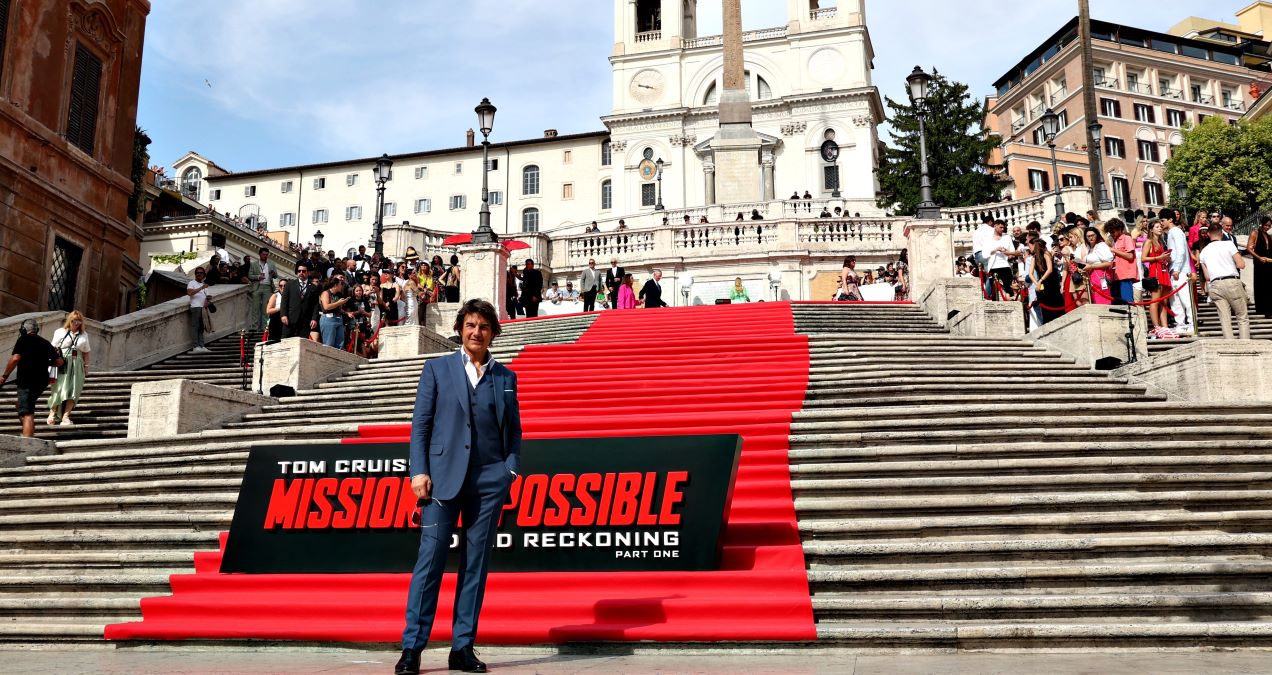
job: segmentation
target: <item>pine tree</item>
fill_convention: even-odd
[[[927,111],[926,126],[929,174],[936,203],[943,207],[971,206],[999,201],[1002,182],[997,172],[1002,168],[988,164],[990,153],[1001,145],[1001,139],[984,131],[985,104],[973,101],[966,84],[949,81],[939,73],[934,73],[925,107]],[[913,105],[908,102],[903,104],[887,98],[886,103],[891,112],[892,145],[885,148],[877,173],[879,187],[877,205],[900,215],[913,215],[920,200],[920,152],[919,121]]]

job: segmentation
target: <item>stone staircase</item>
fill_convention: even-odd
[[[200,354],[186,352],[137,371],[97,372],[93,370],[91,359],[82,397],[72,412],[73,426],[48,426],[46,422],[49,412],[47,405],[48,391],[44,394],[36,411],[36,437],[46,440],[63,441],[83,439],[124,438],[127,433],[131,386],[137,382],[161,379],[190,379],[228,387],[241,387],[243,376],[240,366],[239,336],[235,334],[207,343],[210,353]],[[21,428],[13,412],[16,405],[16,393],[11,384],[0,391],[0,435],[20,435]],[[249,354],[253,344],[261,339],[260,333],[249,333],[247,337]],[[248,381],[251,381],[249,364]]]
[[[1210,303],[1201,303],[1197,310],[1198,322],[1197,326],[1198,336],[1183,337],[1177,340],[1149,340],[1149,355],[1163,352],[1178,346],[1189,344],[1200,338],[1221,338],[1222,334],[1216,307]],[[1272,340],[1272,320],[1256,313],[1254,304],[1249,304],[1248,309],[1251,327],[1251,338],[1256,339],[1263,339]],[[1235,337],[1236,327],[1234,322],[1233,328]]]
[[[990,649],[1096,647],[1227,647],[1268,644],[1272,625],[1272,408],[1182,409],[1127,383],[1020,340],[971,339],[924,333],[929,323],[917,308],[902,306],[795,306],[796,329],[811,336],[811,383],[806,405],[791,427],[792,480],[820,640],[852,647]]]
[[[0,469],[0,642],[100,642],[105,624],[138,620],[140,598],[170,593],[168,575],[193,571],[193,552],[217,550],[219,533],[227,531],[251,444],[288,441],[333,442],[356,434],[360,423],[409,422],[411,406],[398,404],[413,397],[423,362],[435,356],[370,363],[338,380],[281,401],[261,415],[252,415],[226,429],[152,440],[109,438],[58,441],[58,455],[32,457],[23,468]],[[595,316],[509,323],[493,352],[507,363],[524,345],[574,342]],[[144,373],[174,377],[204,371],[179,357]],[[356,409],[361,403],[377,409],[364,415]],[[225,385],[239,386],[236,371]]]

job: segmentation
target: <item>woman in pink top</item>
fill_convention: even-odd
[[[1120,219],[1114,218],[1106,222],[1104,227],[1107,235],[1112,244],[1111,249],[1114,256],[1114,262],[1113,269],[1114,281],[1112,285],[1115,290],[1114,297],[1122,303],[1128,304],[1134,302],[1134,283],[1139,280],[1138,266],[1136,262],[1136,246],[1134,241],[1126,232],[1126,226]]]
[[[626,274],[623,279],[618,291],[617,306],[618,309],[632,309],[638,306],[635,294],[633,289],[634,279],[631,274]]]

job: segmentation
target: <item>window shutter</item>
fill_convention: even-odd
[[[7,41],[7,29],[9,16],[10,0],[0,0],[0,65],[3,64],[5,49]]]
[[[102,68],[102,61],[83,45],[77,43],[72,78],[66,137],[68,141],[85,152],[92,155],[94,151]]]

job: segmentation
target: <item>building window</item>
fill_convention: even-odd
[[[417,180],[422,179],[428,179],[428,167],[426,166],[415,167],[414,173]]]
[[[499,161],[496,157],[495,159],[489,159],[485,165],[488,171],[497,171],[499,168]]]
[[[221,200],[221,189],[211,189],[210,192],[210,200],[212,201]]]
[[[504,204],[504,193],[501,191],[491,191],[488,195],[488,204],[492,206],[498,206]]]
[[[1129,193],[1129,183],[1127,179],[1123,177],[1113,177],[1111,180],[1113,200],[1116,208],[1127,208],[1130,206]]]
[[[463,162],[456,162],[454,166],[454,175],[463,175]]]
[[[601,185],[601,210],[609,210],[613,208],[612,181],[606,178]]]
[[[314,224],[324,223],[328,222],[328,209],[317,209],[312,212],[312,218],[311,222]]]
[[[1160,158],[1158,145],[1153,141],[1139,140],[1138,147],[1139,160],[1148,162],[1160,163]]]
[[[293,181],[283,181],[280,187],[281,193],[291,193],[293,189]]]
[[[1050,191],[1049,180],[1049,176],[1045,171],[1033,169],[1028,170],[1029,185],[1032,192],[1037,193],[1044,193]]]
[[[524,210],[522,214],[522,232],[529,233],[539,232],[539,209],[531,207]]]
[[[362,216],[362,211],[360,206],[350,206],[346,208],[346,221],[360,220]]]
[[[418,214],[431,212],[431,199],[425,198],[415,200],[414,213]]]
[[[1203,103],[1203,91],[1202,86],[1194,84],[1190,86],[1190,100],[1195,103]]]
[[[320,178],[315,178],[313,182],[313,189],[320,190],[325,189],[326,183],[325,177]]]
[[[1166,112],[1166,119],[1167,125],[1177,128],[1181,128],[1187,124],[1187,117],[1185,112],[1181,110],[1167,109]]]
[[[279,220],[280,227],[291,227],[295,225],[295,213],[291,212],[287,212],[280,215]]]
[[[1065,187],[1078,187],[1084,185],[1084,180],[1081,175],[1073,174],[1063,174],[1062,179],[1062,185]]]
[[[1122,139],[1107,137],[1105,140],[1105,152],[1107,157],[1112,158],[1125,158],[1125,145]]]
[[[651,183],[643,183],[641,186],[641,205],[644,207],[650,207],[655,206],[656,200],[655,185]]]
[[[1101,115],[1108,117],[1119,118],[1121,117],[1121,113],[1120,102],[1113,99],[1102,98],[1100,99],[1101,111]]]
[[[1155,112],[1153,107],[1145,104],[1134,104],[1134,112],[1136,121],[1146,123],[1155,123]]]
[[[1162,188],[1161,183],[1144,181],[1144,196],[1146,205],[1155,206],[1159,206],[1163,204],[1162,193]]]
[[[823,168],[823,190],[834,191],[839,189],[840,181],[839,165],[825,165]]]
[[[386,202],[383,206],[383,217],[396,217],[396,202]]]
[[[255,197],[257,193],[255,185],[244,186],[244,197]]]
[[[195,201],[200,201],[202,182],[202,174],[199,168],[195,167],[189,167],[182,173],[181,188],[182,193],[189,198]]]
[[[567,149],[563,151],[563,164],[572,164],[572,150]]]
[[[523,195],[535,195],[539,194],[539,180],[540,174],[538,165],[528,165],[523,170]]]
[[[358,174],[354,173],[355,174],[346,174],[346,187],[353,187],[357,185],[358,178]]]
[[[572,183],[566,183],[562,185],[562,200],[572,200],[574,197],[574,188]]]
[[[449,206],[450,210],[462,210],[466,208],[466,195],[452,195],[449,200]]]
[[[1058,129],[1063,130],[1069,126],[1069,123],[1067,115],[1067,110],[1062,110],[1058,112]]]
[[[94,152],[102,70],[102,62],[97,56],[82,44],[77,43],[74,60],[66,134],[68,142],[91,156]]]
[[[76,307],[76,293],[79,268],[82,257],[82,249],[59,237],[55,239],[49,285],[48,311],[73,311]]]
[[[10,0],[0,0],[0,66],[3,66],[5,47],[7,40],[7,29],[9,14]]]
[[[608,166],[612,165],[612,150],[610,141],[608,139],[601,144],[601,166]]]
[[[1197,116],[1197,124],[1201,126],[1209,116],[1204,114],[1198,113]]]

